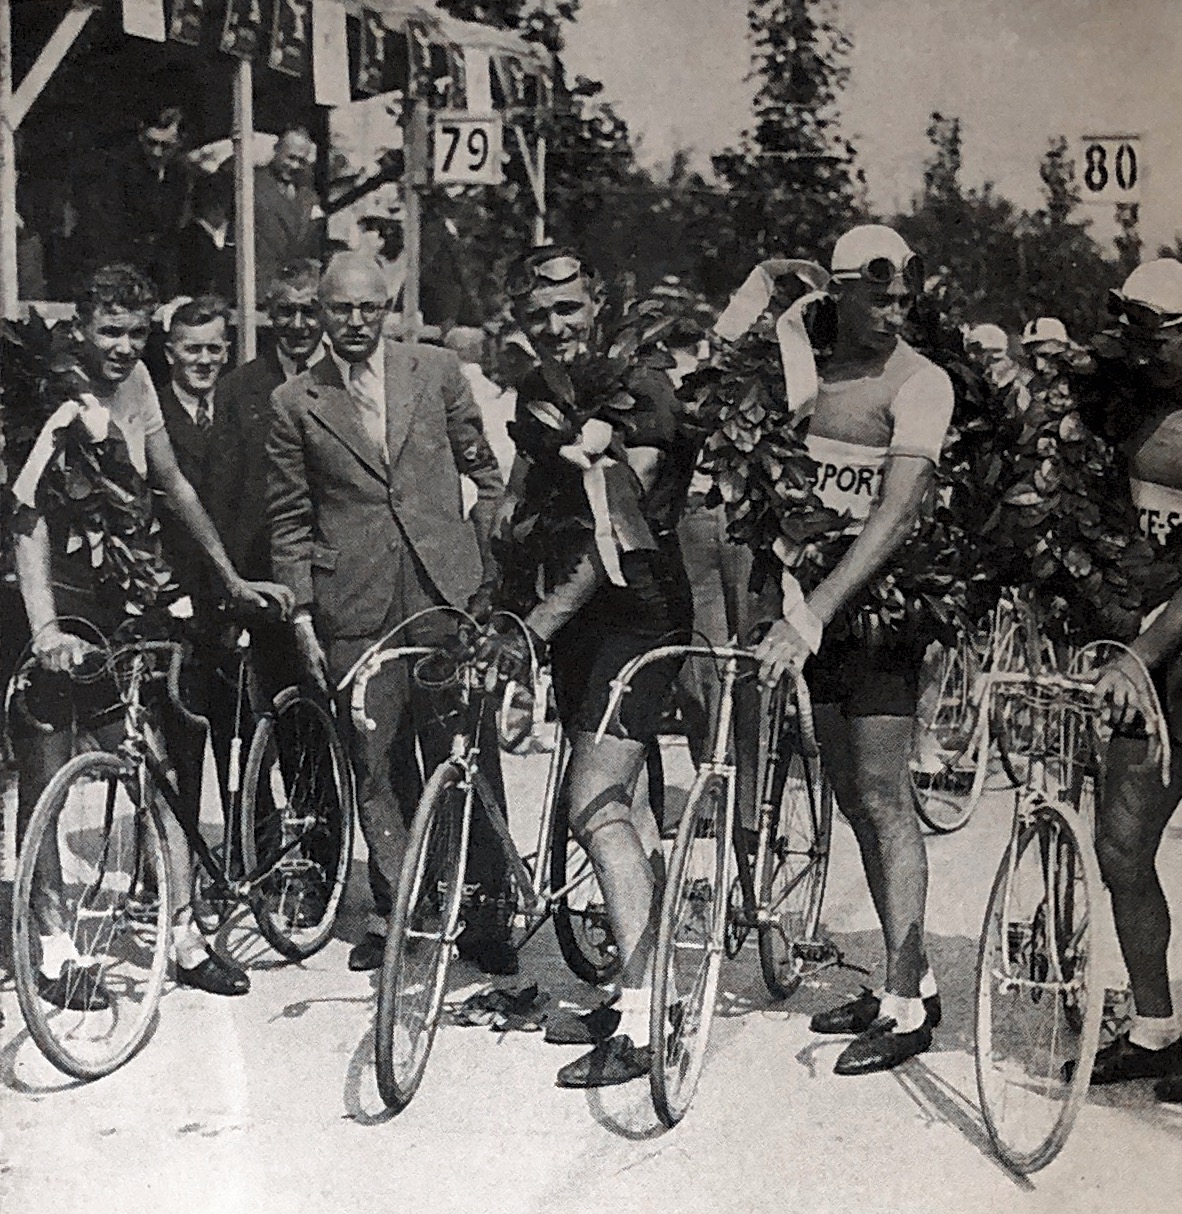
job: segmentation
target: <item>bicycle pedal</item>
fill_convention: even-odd
[[[830,965],[840,963],[840,953],[832,941],[821,939],[813,940],[794,940],[792,944],[792,954],[796,960],[813,965]]]

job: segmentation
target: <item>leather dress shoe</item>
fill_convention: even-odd
[[[371,971],[381,967],[386,941],[385,937],[368,931],[361,940],[351,948],[348,958],[348,969],[356,972]]]
[[[176,979],[178,984],[222,996],[236,996],[246,994],[250,988],[250,977],[238,966],[215,953],[210,952],[197,966],[189,968],[176,964]]]
[[[1090,1083],[1099,1086],[1149,1078],[1165,1078],[1182,1069],[1182,1039],[1163,1049],[1153,1050],[1132,1043],[1127,1033],[1117,1037],[1108,1045],[1098,1051],[1094,1062]],[[1064,1068],[1065,1078],[1070,1079],[1073,1068],[1070,1062]]]
[[[879,1017],[881,1000],[868,988],[863,988],[861,994],[855,999],[830,1010],[815,1014],[810,1021],[810,1031],[820,1034],[847,1035],[865,1033]],[[942,1006],[939,992],[923,999],[927,1028],[936,1029],[942,1021]]]
[[[38,983],[40,998],[61,1010],[77,1011],[106,1011],[110,1006],[110,998],[102,982],[100,968],[96,965],[80,966],[72,959],[65,962],[56,978],[50,978],[38,970]]]
[[[594,1088],[619,1085],[647,1075],[651,1069],[652,1053],[650,1046],[636,1047],[628,1035],[616,1035],[598,1043],[586,1054],[560,1069],[557,1076],[557,1086],[565,1088]]]
[[[834,1073],[840,1075],[860,1075],[891,1069],[911,1057],[930,1049],[932,1037],[931,1025],[926,1022],[917,1029],[909,1032],[896,1032],[896,1020],[888,1018],[880,1018],[846,1047],[835,1063]]]
[[[615,1008],[605,1004],[583,1014],[561,1009],[546,1017],[544,1038],[547,1043],[565,1045],[594,1045],[611,1037],[619,1026],[622,1014]]]

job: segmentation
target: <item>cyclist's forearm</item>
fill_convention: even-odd
[[[605,576],[601,565],[588,552],[581,557],[569,578],[549,593],[527,616],[526,624],[545,641],[549,642],[557,632],[585,606],[603,581]]]
[[[31,632],[35,636],[56,618],[56,607],[52,585],[48,528],[44,519],[38,515],[30,530],[18,532],[15,537],[14,554],[19,584]]]

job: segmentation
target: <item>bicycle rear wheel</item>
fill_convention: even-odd
[[[146,1041],[158,1007],[167,969],[171,916],[167,848],[154,795],[145,803],[137,786],[137,773],[112,753],[86,753],[73,758],[53,777],[36,805],[20,853],[15,882],[13,931],[16,990],[26,1025],[42,1053],[64,1073],[86,1081],[108,1074],[128,1060]],[[59,971],[63,947],[72,957]]]
[[[1026,1174],[1046,1166],[1062,1148],[1087,1093],[1098,1040],[1104,997],[1092,974],[1090,924],[1101,886],[1094,853],[1081,838],[1075,815],[1048,804],[1037,809],[1007,850],[996,877],[983,928],[977,969],[976,1064],[978,1090],[988,1131],[1001,1158],[1013,1170]]]
[[[817,761],[793,753],[784,776],[778,814],[764,816],[757,854],[759,866],[757,897],[761,970],[768,990],[775,999],[786,999],[796,991],[811,963],[819,961],[827,948],[817,937],[828,868],[834,794]]]
[[[413,1097],[421,1081],[437,1029],[445,993],[447,974],[459,929],[468,831],[465,820],[473,793],[462,769],[450,760],[436,769],[424,792],[412,826],[380,972],[375,1037],[376,1074],[381,1097],[390,1109],[401,1111]]]
[[[652,1061],[650,1084],[654,1107],[663,1124],[672,1127],[682,1119],[693,1097],[704,1064],[726,938],[728,902],[727,855],[731,842],[726,831],[727,782],[713,773],[698,784],[681,818],[662,906],[654,968],[654,986],[650,1018]]]
[[[246,763],[242,797],[242,845],[245,873],[261,877],[251,888],[250,903],[260,931],[271,946],[290,959],[305,959],[322,947],[330,937],[347,880],[352,846],[353,802],[350,768],[332,717],[325,707],[292,687],[279,693],[272,712],[263,717],[256,728]]]

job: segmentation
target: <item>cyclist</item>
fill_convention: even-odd
[[[520,454],[511,482],[519,495],[517,518],[534,515],[555,541],[543,565],[547,589],[525,619],[541,648],[549,648],[558,714],[572,746],[563,792],[571,829],[594,863],[621,960],[616,1031],[608,1037],[615,1016],[601,1017],[583,1040],[593,1049],[559,1071],[558,1084],[569,1087],[607,1086],[643,1076],[649,1071],[648,1027],[652,960],[661,874],[661,847],[651,808],[633,802],[633,791],[677,671],[650,665],[633,687],[618,727],[597,745],[594,737],[609,696],[610,683],[627,661],[661,643],[687,641],[692,621],[691,596],[675,530],[693,465],[693,453],[676,427],[672,384],[663,372],[636,367],[626,377],[634,402],[631,425],[606,433],[601,419],[584,426],[574,441],[559,448],[532,414],[556,402],[544,360],[571,366],[590,350],[605,294],[596,271],[575,252],[557,247],[532,250],[515,268],[509,287],[521,326],[544,363],[521,383],[513,434]],[[613,539],[607,552],[591,539],[593,515],[586,476],[599,464],[604,472]],[[491,639],[493,659],[506,671],[524,659],[520,639],[509,631]],[[584,537],[572,552],[572,533]]]
[[[126,603],[92,564],[90,552],[73,548],[51,491],[57,431],[79,417],[96,440],[114,444],[122,455],[103,467],[121,467],[124,480],[115,490],[129,500],[143,497],[148,479],[204,554],[235,604],[264,608],[273,602],[286,612],[291,602],[288,590],[268,582],[246,582],[238,576],[192,486],[181,473],[164,424],[157,395],[141,360],[156,303],[155,288],[135,268],[116,264],[94,272],[78,297],[72,331],[72,372],[79,400],[62,406],[46,424],[12,490],[17,506],[14,524],[17,573],[33,639],[33,651],[48,675],[60,678],[83,668],[94,646],[60,626],[65,617],[81,618],[109,637],[126,620]],[[179,905],[172,928],[177,983],[224,995],[246,993],[250,980],[240,968],[209,949],[191,917],[189,848],[179,825],[166,813],[164,824]],[[42,938],[41,985],[45,1000],[75,1010],[97,1010],[109,1004],[95,966],[83,965],[49,892],[49,879],[40,883],[37,910]],[[70,758],[72,739],[64,730],[47,733],[38,730],[13,740],[18,762],[18,839],[23,833],[39,797],[58,768]],[[122,728],[110,723],[96,732],[101,742],[117,743]]]
[[[1141,730],[1118,728],[1109,745],[1096,824],[1096,847],[1101,871],[1111,896],[1117,934],[1130,979],[1135,1012],[1130,1029],[1097,1053],[1091,1081],[1099,1085],[1157,1076],[1159,1098],[1182,1102],[1182,1026],[1171,998],[1167,959],[1172,920],[1156,867],[1156,854],[1182,791],[1182,591],[1150,621],[1131,647],[1149,669],[1167,715],[1174,750],[1169,785],[1163,789],[1153,764],[1146,761],[1147,743]],[[1134,429],[1120,444],[1144,536],[1163,545],[1182,524],[1182,263],[1168,258],[1147,262],[1133,272],[1113,298],[1130,372],[1136,377],[1138,408],[1130,420]],[[1124,656],[1112,663],[1099,681],[1100,692],[1112,700],[1121,720],[1137,705],[1136,664]]]
[[[825,630],[890,562],[892,555],[920,523],[953,407],[953,391],[948,375],[901,340],[900,332],[911,303],[923,287],[922,262],[898,233],[882,225],[863,225],[844,233],[834,248],[830,269],[839,325],[830,357],[822,368],[808,433],[808,447],[819,466],[818,492],[826,505],[850,514],[856,538],[841,561],[805,599],[794,582],[786,579],[783,618],[777,619],[758,648],[765,682],[774,683],[788,670],[808,666],[819,742],[839,806],[854,830],[886,947],[886,986],[812,1018],[812,1031],[858,1035],[836,1060],[837,1074],[860,1074],[889,1068],[928,1048],[940,1014],[939,997],[927,957],[924,934],[927,869],[925,846],[911,801],[907,763],[924,645],[920,639],[883,644],[855,641],[825,643]]]

